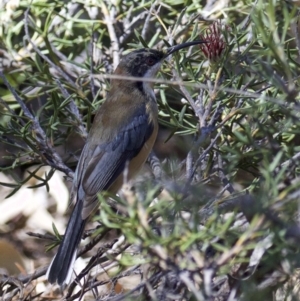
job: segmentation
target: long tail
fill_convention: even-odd
[[[48,281],[51,283],[57,282],[60,286],[64,286],[64,284],[68,284],[71,279],[73,269],[73,265],[76,259],[77,253],[77,248],[80,242],[84,229],[86,221],[82,219],[81,214],[82,214],[83,202],[78,200],[76,203],[67,226],[66,232],[56,255],[53,259],[48,269],[47,274]]]

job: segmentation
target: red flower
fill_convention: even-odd
[[[222,27],[221,22],[220,20],[215,22],[207,28],[204,34],[200,34],[200,39],[206,41],[206,43],[202,44],[199,45],[199,46],[206,58],[207,58],[211,61],[216,61],[220,58],[222,53],[225,48],[225,42],[222,35],[221,29]]]

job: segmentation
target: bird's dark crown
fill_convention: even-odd
[[[180,44],[169,47],[165,52],[146,48],[135,50],[124,56],[120,62],[119,67],[126,72],[131,76],[138,77],[144,77],[149,70],[157,71],[156,67],[157,63],[159,63],[165,58],[171,54],[181,49],[195,45],[207,42],[203,41],[191,41],[184,43]]]
[[[162,61],[162,60],[165,56],[164,52],[156,50],[144,48],[142,49],[135,50],[124,56],[121,61],[119,66],[123,69],[123,68],[132,76],[138,77],[142,77],[154,66],[158,63]]]

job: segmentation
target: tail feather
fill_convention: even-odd
[[[69,221],[67,227],[66,231],[57,253],[49,267],[47,273],[48,282],[53,283],[57,282],[61,286],[68,283],[70,281],[73,269],[73,265],[76,259],[78,245],[79,245],[84,230],[86,219],[83,220],[81,216],[83,205],[83,201],[77,201],[72,213]]]

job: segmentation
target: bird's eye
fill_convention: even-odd
[[[149,66],[153,66],[155,64],[155,60],[153,58],[149,57],[147,58],[146,59],[146,64]]]

